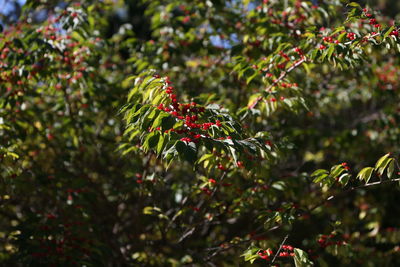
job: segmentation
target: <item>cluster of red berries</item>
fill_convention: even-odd
[[[368,18],[369,18],[369,24],[378,29],[382,27],[381,26],[373,16],[372,14],[368,12],[368,9],[364,8],[363,11],[364,15]]]
[[[175,88],[171,84],[171,82],[167,76],[165,79],[166,88],[165,91],[171,101],[171,105],[167,105],[160,103],[157,107],[157,109],[167,112],[173,116],[177,119],[183,121],[183,129],[170,129],[163,131],[166,133],[170,132],[174,132],[180,134],[184,134],[188,135],[179,139],[182,141],[187,143],[194,142],[198,142],[202,138],[210,138],[210,135],[206,132],[210,127],[214,126],[221,127],[222,123],[219,119],[214,122],[208,122],[198,123],[200,114],[205,112],[205,107],[200,107],[194,102],[187,104],[178,103],[177,96],[174,92]],[[216,167],[224,172],[227,168],[220,162]],[[215,140],[221,140],[232,139],[231,135],[224,137],[219,137]],[[237,161],[236,166],[240,168],[244,168],[244,165],[242,161]],[[217,155],[215,151],[213,152],[216,156],[226,158],[231,161],[231,158],[227,155]],[[155,78],[160,78],[160,75],[154,75]],[[292,86],[292,84],[285,84],[285,86]],[[149,132],[154,131],[150,127]],[[254,158],[252,155],[247,155],[250,157]],[[281,97],[281,100],[284,100],[284,97]],[[162,130],[158,128],[154,130]]]
[[[214,125],[221,128],[222,124],[221,121],[217,120],[215,122],[211,122],[197,123],[199,119],[198,115],[205,112],[205,107],[197,107],[197,103],[193,102],[186,104],[178,103],[177,96],[174,92],[174,87],[169,85],[172,84],[167,76],[165,83],[169,86],[167,86],[165,91],[168,95],[172,103],[170,106],[165,106],[162,102],[157,107],[158,109],[169,113],[178,119],[184,121],[184,126],[187,128],[182,131],[172,129],[166,131],[174,131],[178,133],[188,133],[193,136],[197,139],[201,137],[206,137],[210,136],[206,133],[201,135],[190,130],[197,129],[207,131],[210,127]],[[191,140],[188,136],[180,140],[190,142]],[[155,74],[154,78],[159,78],[159,76]]]
[[[324,38],[323,36],[323,41],[329,43],[333,43],[338,44],[341,42],[338,40],[334,40],[333,37],[329,36],[325,36]],[[348,33],[347,36],[349,38],[352,40],[354,40],[354,33]]]
[[[192,139],[188,137],[184,137],[180,139],[180,140],[184,142],[189,142],[187,143],[192,142]]]
[[[205,122],[199,123],[201,116],[205,111],[205,107],[200,107],[194,102],[187,104],[179,103],[175,92],[175,88],[170,84],[172,84],[168,77],[164,78],[165,85],[165,92],[171,102],[171,104],[160,103],[157,107],[157,109],[167,112],[177,119],[183,122],[183,128],[177,129],[170,129],[164,130],[164,133],[174,132],[178,134],[184,134],[185,136],[181,137],[180,141],[187,143],[193,142],[195,143],[199,142],[203,138],[211,138],[207,131],[211,126],[222,127],[223,123],[219,120],[215,120],[215,122]],[[226,171],[227,169],[226,163],[233,159],[227,154],[220,154],[215,151],[211,152],[217,157],[221,158],[220,162],[217,161],[217,168],[222,171]],[[224,136],[220,137],[215,137],[214,140],[228,140],[233,138],[230,136]],[[242,161],[236,161],[235,167],[242,168],[246,167]],[[246,150],[244,151],[247,155],[248,159],[253,160],[256,158]],[[149,132],[156,130],[161,131],[161,127],[154,128],[148,128]],[[297,84],[285,84],[285,86],[297,86]],[[162,78],[158,75],[152,76],[157,79]],[[272,145],[269,140],[267,145]],[[284,96],[279,99],[284,100]]]
[[[215,159],[219,159],[222,161],[230,161],[233,159],[227,154],[223,154],[216,152],[218,151],[213,150],[213,155],[217,158]],[[222,171],[226,171],[227,169],[227,167],[223,164],[220,161],[217,165],[217,168]],[[249,160],[253,160],[256,158],[250,154],[249,153],[247,150],[244,150],[244,152]],[[245,168],[245,164],[241,161],[236,161],[236,166],[239,168]],[[216,138],[219,140],[227,139],[231,139],[231,137],[229,136],[225,138]],[[260,159],[262,160],[261,156]]]
[[[255,231],[253,231],[249,233],[249,235],[250,239],[255,240],[266,240],[267,238],[266,236],[262,235],[257,235]]]
[[[341,167],[342,165],[344,169],[348,171],[349,169],[350,171],[350,166],[349,168],[348,163],[344,162],[342,164],[341,162]]]
[[[291,64],[287,64],[291,61],[291,59],[288,54],[283,51],[279,51],[279,55],[285,59],[285,61],[281,63],[276,64],[276,67],[283,70],[287,68],[287,66],[291,67],[296,65],[297,64],[301,61],[305,59],[304,53],[303,52],[300,48],[296,47],[292,51],[296,53],[295,56],[297,57]],[[273,80],[273,83],[280,87],[285,88],[298,87],[297,83],[287,83],[277,80]],[[270,78],[274,76],[272,73],[268,72],[268,68],[264,68],[258,72],[263,73],[264,73],[265,77]],[[253,68],[258,69],[258,65],[253,65]],[[273,102],[277,100],[274,98],[269,99]],[[284,100],[284,97],[281,97],[281,100]]]
[[[279,54],[288,61],[290,61],[290,59],[288,55],[282,51],[280,51]]]
[[[211,185],[216,185],[217,183],[217,181],[215,179],[211,178],[209,178],[208,181]],[[229,187],[232,186],[232,183],[221,183],[221,185],[225,187]]]
[[[221,171],[225,171],[226,169],[226,167],[220,163],[217,165],[217,168],[221,170]]]
[[[391,31],[390,35],[393,36],[398,37],[399,36],[399,32],[396,28],[396,30]]]
[[[196,212],[199,212],[200,210],[200,208],[192,206],[189,206],[189,208]]]
[[[80,193],[87,191],[86,189],[82,189],[80,188],[76,189],[68,188],[67,191],[68,195],[67,199],[68,201],[72,201],[73,199],[73,195],[78,195]],[[77,208],[81,208],[79,205]]]
[[[282,250],[279,254],[278,256],[281,257],[294,257],[294,248],[292,246],[288,245],[282,245]]]
[[[349,32],[350,33],[346,33],[348,34],[346,35],[348,39],[353,40],[356,38],[355,35],[355,33]]]
[[[280,257],[294,257],[294,251],[293,253],[294,248],[292,246],[288,245],[282,245],[281,250],[277,256]],[[266,249],[268,250],[261,250],[257,253],[259,256],[261,258],[265,260],[270,260],[271,257],[273,257],[274,252],[270,249]]]
[[[340,43],[340,41],[336,39],[333,38],[336,36],[325,36],[322,38],[323,42],[327,43],[331,43],[338,44]],[[356,34],[352,32],[348,32],[346,35],[347,38],[351,41],[355,40],[356,38]],[[320,50],[323,50],[327,48],[328,47],[323,44],[322,43],[319,47]],[[345,31],[340,32],[343,33],[345,33]]]
[[[376,76],[379,78],[379,83],[378,85],[380,89],[385,90],[396,90],[400,85],[400,68],[396,66],[393,63],[389,62],[382,67],[377,68],[375,71]]]
[[[143,183],[142,174],[141,173],[137,173],[135,174],[136,180],[136,181],[138,184],[142,184]]]
[[[269,260],[270,258],[271,256],[272,258],[273,252],[271,249],[266,249],[268,250],[261,250],[257,253],[260,257],[261,258],[265,260]]]
[[[304,53],[301,48],[297,47],[296,47],[293,49],[294,51],[295,52],[299,55],[302,56],[304,56]]]
[[[252,193],[253,192],[257,192],[269,190],[271,188],[267,185],[257,185],[251,188]]]
[[[382,27],[381,24],[380,25],[374,17],[373,19],[373,15],[370,13],[368,11],[365,7],[363,10],[364,14],[369,20],[368,24],[369,24],[375,28],[380,29]],[[399,37],[399,33],[398,29],[394,29],[388,34],[391,36]],[[375,32],[371,32],[372,35],[374,35],[377,33]]]
[[[213,195],[212,194],[212,192],[209,188],[205,187],[200,188],[200,190],[205,194],[209,196]]]
[[[282,88],[289,88],[298,87],[298,84],[296,83],[289,83],[281,82],[280,85]],[[283,96],[282,98],[281,96],[281,100],[284,100]]]
[[[337,235],[335,234],[332,234],[328,235],[321,235],[317,241],[321,248],[325,248],[329,246],[336,245],[345,245],[346,243],[346,242],[342,240],[334,241],[333,239],[337,238]]]
[[[306,15],[302,11],[301,0],[297,0],[295,3],[295,8],[289,11],[284,11],[279,14],[275,14],[274,15],[274,10],[275,9],[271,8],[266,9],[268,13],[269,16],[272,17],[271,22],[272,23],[283,26],[289,29],[294,29],[296,25],[306,20]],[[263,11],[263,7],[264,6],[260,5],[255,8],[260,11]],[[263,1],[263,5],[267,5],[269,1]],[[313,8],[317,7],[313,5],[312,8]],[[280,16],[277,19],[276,15]]]
[[[278,99],[273,97],[268,99],[270,102],[274,102],[278,101]],[[280,98],[281,102],[282,101],[285,99],[282,95]]]

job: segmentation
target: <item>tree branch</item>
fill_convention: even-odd
[[[284,238],[280,245],[279,249],[278,250],[274,256],[270,264],[272,267],[272,265],[275,261],[278,255],[282,248],[282,247],[285,243],[289,236],[288,233]]]
[[[392,179],[388,180],[380,181],[369,183],[362,185],[354,187],[352,187],[345,191],[343,191],[335,195],[333,195],[324,200],[309,210],[310,211],[312,211],[330,201],[334,199],[338,198],[356,190],[373,186],[383,184],[400,181],[400,178],[396,178],[398,179]]]
[[[273,83],[268,86],[268,87],[264,90],[268,92],[269,91],[280,82],[291,72],[302,64],[306,61],[306,57],[303,57],[302,59],[296,62],[289,68],[281,73],[281,74],[277,79],[273,81]],[[250,109],[254,108],[259,102],[263,97],[260,96],[250,105],[247,107]]]

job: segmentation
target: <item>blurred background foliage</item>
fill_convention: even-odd
[[[397,266],[399,262],[399,207],[395,204],[399,189],[389,183],[353,191],[344,185],[320,186],[308,175],[315,170],[347,162],[354,177],[361,168],[372,165],[385,153],[399,154],[399,79],[400,72],[398,52],[393,46],[370,46],[360,48],[360,58],[352,58],[340,68],[325,60],[308,62],[292,72],[285,82],[297,85],[261,93],[271,82],[254,69],[263,69],[265,58],[281,65],[286,61],[277,53],[298,46],[311,52],[321,36],[320,28],[334,29],[343,25],[349,10],[341,1],[270,1],[274,14],[269,14],[262,1],[183,0],[23,1],[0,0],[1,39],[0,82],[0,197],[0,263],[8,266],[247,266],[240,255],[248,248],[259,266],[268,264],[256,254],[261,249],[272,248],[275,252],[287,234],[287,243],[307,251],[310,258],[320,266]],[[273,157],[269,160],[248,157],[243,159],[243,169],[223,153],[210,153],[216,160],[209,160],[209,169],[202,166],[195,170],[189,162],[176,161],[167,169],[162,159],[153,153],[142,151],[140,138],[129,139],[124,133],[125,125],[119,110],[127,103],[127,95],[135,84],[130,77],[154,68],[159,75],[169,77],[181,101],[208,107],[214,104],[241,124],[243,135],[252,136],[265,131]],[[395,0],[357,1],[370,9],[379,20],[388,25],[399,18],[400,3]],[[317,203],[344,190],[353,192],[313,209]],[[361,36],[366,30],[354,23],[346,27]],[[277,261],[283,266],[293,266],[293,259],[279,257]],[[268,100],[252,108],[248,108],[259,95]],[[284,24],[272,21],[284,17],[284,11],[292,14]],[[307,42],[295,31],[314,33]],[[333,245],[321,246],[321,236],[328,236]],[[125,155],[117,148],[124,143],[130,148]],[[276,77],[283,71],[278,67],[270,72]],[[360,47],[354,46],[345,51],[352,53]],[[354,178],[348,186],[360,186]]]

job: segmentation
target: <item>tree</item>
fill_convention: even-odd
[[[4,265],[37,266],[81,265],[92,266],[224,266],[270,265],[292,266],[368,264],[374,266],[397,266],[399,249],[398,208],[395,201],[400,177],[398,159],[399,141],[399,60],[400,44],[397,24],[370,6],[332,1],[206,1],[148,0],[138,1],[28,1],[14,14],[4,14],[4,29],[0,36],[0,108],[1,240],[0,260]]]

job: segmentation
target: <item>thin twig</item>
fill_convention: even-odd
[[[264,90],[268,92],[269,91],[280,82],[291,72],[299,66],[306,61],[306,57],[303,57],[302,59],[296,62],[289,68],[281,73],[279,77],[275,80],[274,79],[273,83],[268,86],[268,87]],[[251,109],[255,107],[263,97],[259,96],[251,105],[250,104],[248,108]]]
[[[289,236],[289,234],[287,234],[281,243],[279,248],[275,255],[274,256],[270,264],[272,267],[272,265],[276,259],[280,252],[282,248],[282,247],[285,243]]]
[[[255,238],[264,236],[265,234],[273,231],[280,228],[280,225],[278,225],[271,228],[256,235],[252,236],[252,238],[244,240],[242,240],[238,242],[225,247],[221,247],[221,246],[205,249],[208,251],[216,250],[215,251],[215,252],[210,255],[206,258],[206,261],[208,261],[212,258],[216,256],[220,253],[227,250],[231,249],[231,248],[239,246],[244,244],[249,243],[255,240]]]
[[[373,186],[387,183],[400,181],[400,178],[396,178],[398,179],[392,179],[388,180],[380,181],[369,183],[362,185],[354,187],[352,187],[345,191],[343,191],[335,195],[333,195],[324,200],[309,210],[310,211],[312,211],[326,203],[341,196],[346,195],[346,194],[359,189],[366,188]]]

